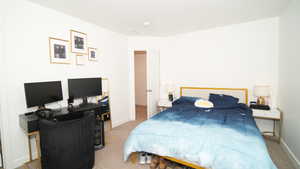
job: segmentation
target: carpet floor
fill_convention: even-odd
[[[140,123],[146,119],[146,112],[145,114],[146,108],[141,106],[137,107],[137,111],[136,115],[137,119],[136,121],[132,121],[124,124],[106,132],[105,135],[106,139],[106,143],[105,148],[96,152],[95,165],[94,169],[148,169],[149,167],[148,165],[144,165],[134,164],[130,162],[123,162],[123,145],[129,134],[132,129],[133,129]],[[279,169],[294,169],[290,160],[287,155],[278,143],[268,140],[266,140],[269,152],[274,162]],[[37,164],[32,164],[30,169],[37,169]],[[19,169],[24,169],[20,167]]]

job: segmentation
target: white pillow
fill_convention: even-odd
[[[194,105],[197,107],[202,108],[213,108],[214,107],[213,103],[207,100],[199,99],[197,100],[196,100]]]

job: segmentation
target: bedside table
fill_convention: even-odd
[[[279,109],[263,110],[256,109],[252,109],[253,113],[253,117],[256,119],[271,120],[273,121],[273,130],[271,131],[262,131],[262,135],[267,138],[277,141],[279,144],[280,142],[281,136],[282,118],[282,113]],[[278,124],[278,132],[279,130],[277,137],[276,134],[276,124]],[[268,134],[273,134],[271,135],[266,135]]]
[[[160,112],[167,109],[167,108],[171,108],[172,106],[172,102],[171,102],[168,100],[159,100],[158,103],[157,107],[159,111]]]

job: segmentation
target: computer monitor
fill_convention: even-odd
[[[73,99],[80,98],[84,99],[83,100],[83,103],[80,105],[88,104],[87,99],[87,97],[102,95],[102,81],[100,77],[98,78],[90,78],[72,79],[68,79],[68,85],[69,93],[69,97]]]
[[[50,82],[44,82],[26,83],[24,84],[26,100],[27,106],[28,108],[38,106],[40,110],[41,109],[45,109],[45,104],[46,104],[63,100],[63,96],[62,91],[61,81],[52,81]]]

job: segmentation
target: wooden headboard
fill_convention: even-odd
[[[224,94],[233,96],[237,98],[239,98],[239,102],[242,103],[248,104],[248,89],[244,88],[216,88],[198,87],[180,87],[180,96],[186,96],[201,97],[207,99],[208,99],[210,93],[220,94]]]

